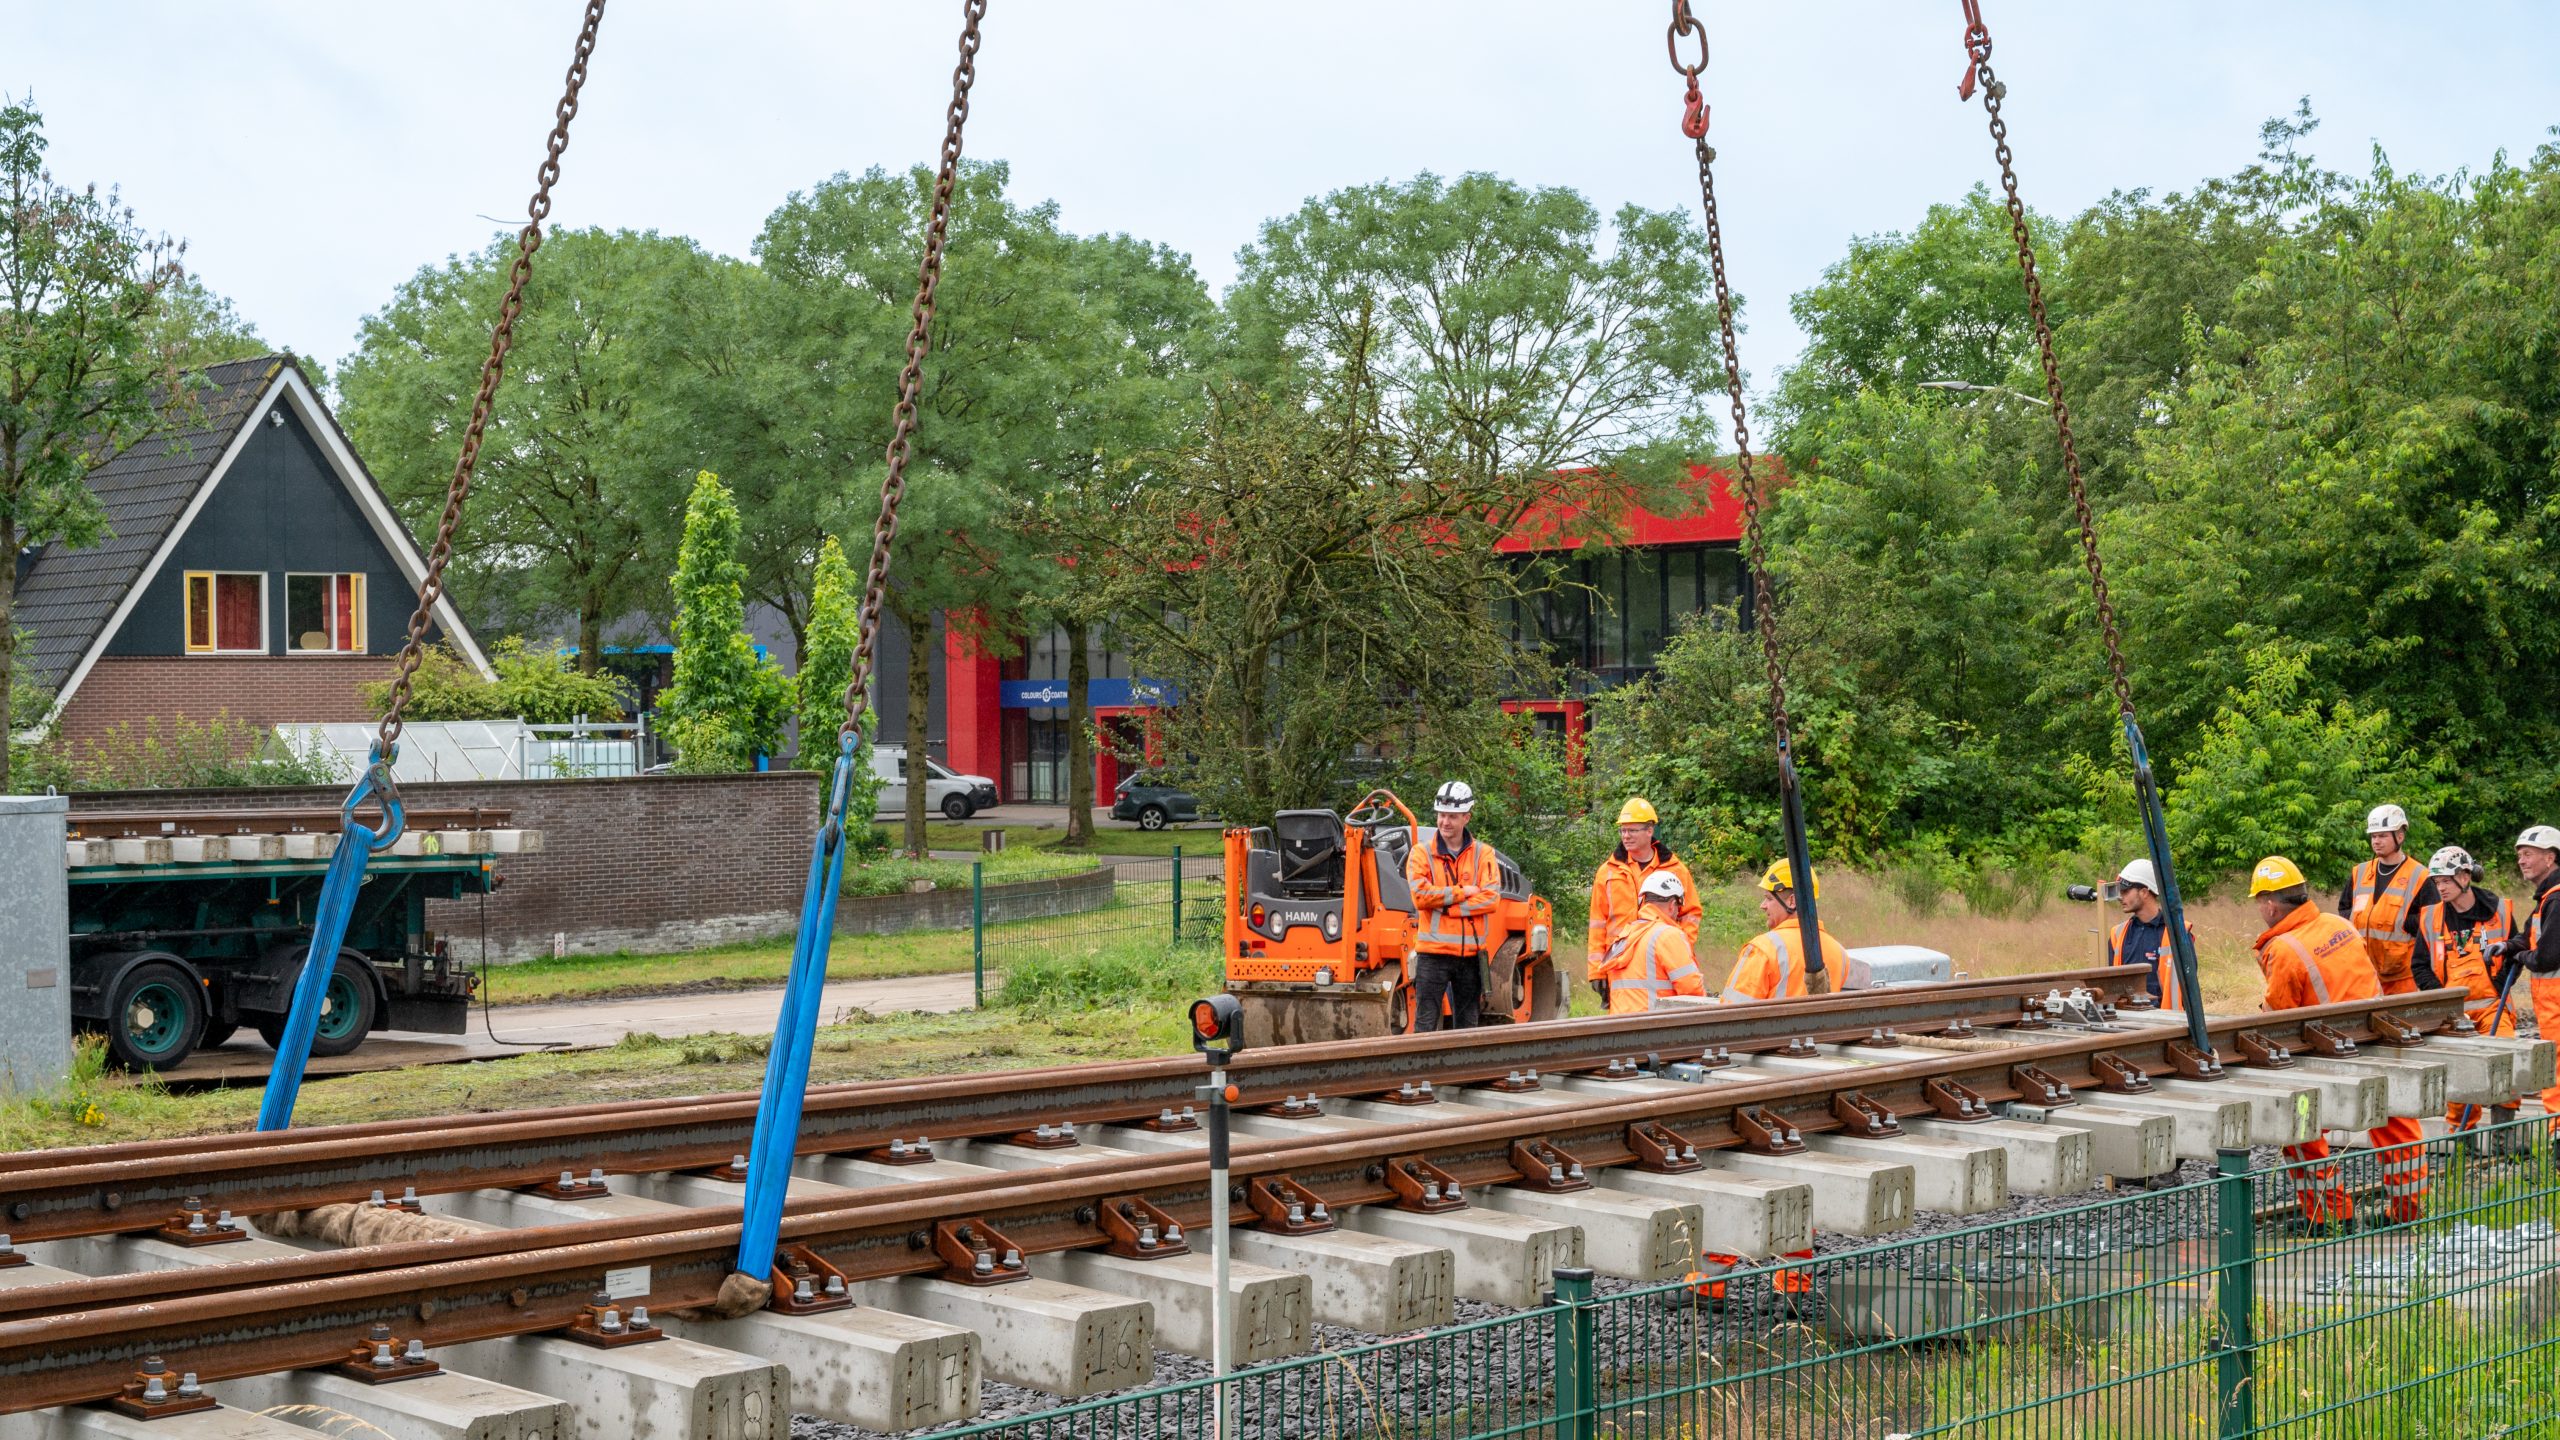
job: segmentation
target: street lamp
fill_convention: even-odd
[[[2050,401],[2003,386],[1979,384],[1955,379],[1937,379],[1917,383],[1919,388],[1964,392],[1992,393],[2008,396],[2034,405],[2050,408]]]

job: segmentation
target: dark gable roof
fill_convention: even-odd
[[[30,641],[19,655],[33,682],[49,690],[62,686],[209,476],[257,404],[290,361],[282,355],[212,365],[201,373],[210,386],[195,393],[198,411],[184,428],[160,432],[118,453],[90,475],[89,485],[106,510],[111,536],[96,546],[76,550],[48,545],[18,584],[15,619]]]

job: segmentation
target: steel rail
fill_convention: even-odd
[[[610,1269],[649,1267],[647,1303],[662,1310],[711,1304],[727,1272],[742,1209],[732,1206],[158,1275],[35,1287],[1,1298],[0,1363],[0,1413],[107,1398],[121,1391],[146,1355],[211,1380],[329,1364],[348,1356],[375,1323],[431,1346],[574,1327]],[[1631,1097],[1574,1097],[1554,1107],[1449,1123],[1429,1119],[1331,1137],[1238,1147],[1232,1175],[1242,1189],[1285,1180],[1333,1206],[1413,1202],[1407,1180],[1429,1172],[1467,1187],[1534,1180],[1523,1154],[1560,1153],[1589,1170],[1631,1165],[1665,1168],[1659,1136],[1702,1150],[1751,1146],[1763,1125],[1815,1134],[1855,1129],[1873,1115],[1938,1114],[1949,1083],[1984,1101],[2060,1101],[2194,1070],[2183,1031],[2148,1026],[2086,1031],[2006,1049]],[[786,1252],[854,1279],[944,1273],[952,1261],[943,1243],[955,1224],[981,1226],[1029,1254],[1110,1244],[1102,1212],[1135,1198],[1195,1227],[1208,1210],[1204,1157],[1121,1157],[1051,1170],[808,1198],[789,1208],[780,1231]],[[2465,995],[2445,989],[2213,1022],[2215,1050],[2240,1066],[2290,1063],[2270,1052],[2316,1053],[2337,1041],[2423,1049],[2425,1032],[2456,1027]],[[126,1303],[105,1303],[100,1287],[112,1282]]]
[[[243,1134],[11,1156],[0,1168],[0,1230],[23,1242],[156,1229],[182,1210],[207,1206],[251,1215],[368,1198],[375,1190],[428,1194],[546,1182],[565,1172],[647,1173],[715,1167],[745,1151],[756,1115],[756,1096],[742,1094],[319,1129],[283,1137]],[[1242,1105],[1272,1103],[1292,1095],[1344,1096],[1394,1091],[1406,1084],[1461,1085],[1531,1069],[1555,1073],[1604,1069],[1612,1062],[1771,1050],[1799,1041],[1854,1040],[1884,1029],[1924,1034],[1962,1024],[2005,1024],[2057,986],[2122,999],[2140,980],[2128,967],[2102,968],[1917,989],[1859,992],[1740,1007],[1696,1008],[1247,1052],[1228,1069]],[[1193,1056],[813,1088],[804,1107],[798,1154],[867,1150],[922,1136],[955,1139],[1008,1135],[1065,1119],[1097,1123],[1147,1119],[1189,1103],[1202,1075]]]

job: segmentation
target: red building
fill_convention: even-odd
[[[1700,464],[1692,468],[1694,509],[1668,517],[1627,505],[1605,526],[1568,501],[1535,511],[1497,545],[1505,554],[1556,563],[1563,582],[1531,607],[1514,607],[1504,618],[1518,644],[1541,646],[1569,679],[1567,693],[1506,699],[1505,709],[1531,713],[1568,746],[1578,749],[1588,694],[1647,674],[1682,618],[1734,605],[1747,625],[1749,599],[1741,553],[1742,509],[1727,472]],[[955,626],[944,643],[940,734],[944,762],[956,771],[994,777],[1005,802],[1061,803],[1066,793],[1067,648],[1062,630],[1029,638],[1015,657],[992,657]],[[1097,726],[1137,742],[1154,697],[1125,657],[1095,641],[1087,692]],[[1096,795],[1106,802],[1123,771],[1106,748],[1096,752]],[[898,693],[903,683],[884,668],[881,693]]]

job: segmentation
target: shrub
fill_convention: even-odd
[[[181,715],[120,722],[96,737],[75,742],[56,740],[37,747],[31,774],[64,791],[167,788],[222,788],[331,784],[351,778],[348,766],[326,745],[298,747],[265,728],[234,719],[226,710],[201,723]]]
[[[623,719],[630,700],[620,680],[608,675],[583,673],[574,667],[574,656],[556,642],[530,647],[520,636],[503,638],[489,656],[495,679],[485,679],[454,650],[441,644],[424,651],[404,718],[419,721],[520,720],[534,724],[564,724],[580,719],[607,722]],[[365,683],[361,690],[367,706],[378,716],[388,708],[391,681]]]

